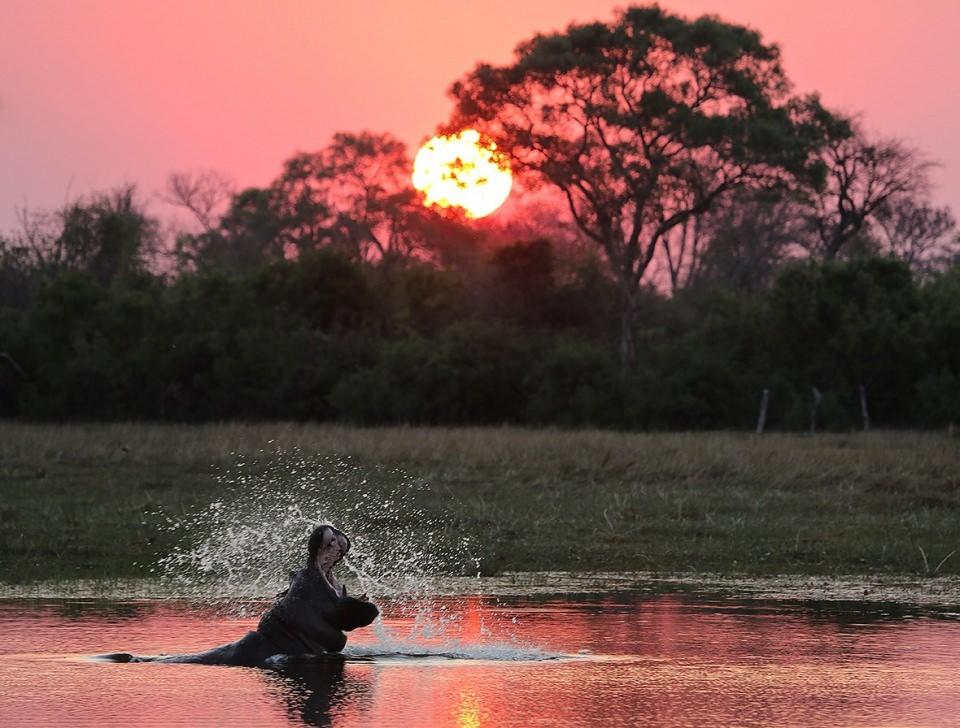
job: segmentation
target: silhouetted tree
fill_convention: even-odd
[[[362,132],[358,134],[336,133],[330,145],[316,153],[301,153],[287,161],[282,175],[274,184],[281,215],[295,245],[301,250],[328,242],[363,260],[408,258],[421,243],[416,218],[421,209],[410,183],[411,166],[404,144],[390,135]]]
[[[330,246],[356,259],[388,262],[408,258],[424,247],[425,225],[422,219],[425,214],[410,185],[410,163],[403,144],[388,134],[360,133],[336,133],[331,143],[316,153],[300,153],[285,162],[281,175],[267,188],[251,188],[236,194],[218,226],[193,236],[180,236],[177,249],[179,257],[197,265],[226,265],[244,270],[266,261],[293,257]],[[201,220],[209,222],[205,197],[199,202],[193,199],[198,185],[202,192],[211,184],[182,179],[176,194],[188,208],[198,208]]]
[[[107,193],[100,193],[71,202],[55,212],[32,213],[26,210],[20,210],[20,228],[14,235],[10,248],[15,249],[22,263],[35,271],[50,275],[60,271],[87,271],[105,284],[117,277],[143,271],[160,250],[159,225],[147,212],[137,196],[135,185],[127,185]]]
[[[171,174],[167,179],[165,190],[160,194],[160,198],[169,204],[187,211],[203,232],[209,232],[214,229],[218,221],[229,205],[235,193],[233,183],[223,175],[213,170],[208,170],[195,173],[184,172]]]
[[[960,237],[956,230],[956,221],[949,207],[937,208],[908,196],[904,196],[893,200],[879,209],[876,217],[886,251],[918,271],[927,271],[946,265],[960,253]]]
[[[814,234],[810,252],[819,259],[829,261],[837,258],[846,245],[859,234],[867,230],[868,223],[895,199],[922,193],[927,184],[927,172],[931,164],[920,157],[917,151],[894,139],[870,139],[858,123],[854,122],[849,126],[824,126],[830,139],[823,151],[822,158],[827,170],[824,184],[817,187],[806,187],[805,192],[810,208],[808,219]]]
[[[6,306],[19,308],[27,305],[35,286],[35,276],[31,266],[31,260],[30,251],[23,247],[22,242],[12,235],[8,237],[0,236],[0,307]]]
[[[620,360],[626,367],[632,358],[638,294],[644,275],[664,235],[710,209],[717,200],[739,186],[765,179],[783,169],[802,170],[819,140],[819,129],[807,120],[828,116],[814,99],[792,99],[777,46],[764,44],[757,32],[707,16],[691,21],[650,5],[620,11],[613,22],[569,26],[564,34],[538,35],[518,46],[514,63],[502,67],[481,64],[450,89],[457,105],[450,126],[473,126],[490,135],[509,156],[516,170],[561,189],[579,228],[603,250],[619,285],[621,300]]]
[[[703,231],[705,215],[690,218],[666,233],[661,239],[662,258],[669,278],[670,288],[674,293],[693,284],[699,279],[702,267],[705,243]]]
[[[285,222],[278,212],[277,196],[272,189],[248,188],[234,195],[226,212],[220,220],[216,228],[196,234],[183,234],[176,237],[175,254],[182,268],[218,269],[239,271],[250,270],[267,262],[284,259],[288,240],[285,231]]]
[[[804,228],[802,208],[793,197],[782,190],[762,191],[747,190],[716,208],[702,220],[700,234],[705,240],[702,244],[696,282],[729,288],[742,293],[755,293],[771,285],[784,264],[802,249],[807,233]]]

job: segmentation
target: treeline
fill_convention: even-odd
[[[137,271],[99,279],[96,269],[62,271],[18,288],[7,286],[0,317],[0,414],[31,419],[141,419],[178,421],[291,418],[368,424],[517,424],[630,428],[749,428],[754,425],[763,389],[769,389],[768,427],[803,431],[812,425],[814,388],[822,395],[813,425],[826,430],[861,426],[860,386],[865,387],[872,424],[882,427],[936,427],[956,421],[960,405],[960,265],[921,279],[900,261],[875,256],[830,263],[796,262],[783,268],[770,286],[748,293],[713,283],[687,288],[670,297],[645,289],[634,367],[624,372],[617,355],[616,289],[594,260],[564,270],[550,242],[535,240],[496,248],[468,267],[440,267],[424,261],[393,267],[356,260],[334,250],[313,251],[294,260],[276,260],[245,271],[201,270],[172,277]]]

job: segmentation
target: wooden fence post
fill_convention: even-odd
[[[812,391],[813,399],[811,408],[810,421],[810,433],[815,435],[818,408],[822,400],[822,394],[817,387],[813,386]]]
[[[870,420],[867,403],[867,398],[865,386],[862,383],[859,387],[859,392],[861,409],[861,413],[863,421],[863,429],[865,432],[870,430]]]
[[[761,404],[757,422],[756,433],[758,434],[762,434],[764,430],[767,412],[769,396],[769,390],[766,388],[763,389]]]

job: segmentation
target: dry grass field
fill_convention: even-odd
[[[448,538],[470,535],[480,546],[481,566],[485,573],[520,570],[697,572],[727,574],[960,574],[960,542],[960,440],[943,433],[890,432],[807,435],[716,433],[629,433],[481,428],[453,429],[347,427],[291,424],[149,425],[30,425],[0,422],[0,580],[10,583],[47,579],[132,577],[169,548],[169,534],[159,527],[164,513],[178,517],[223,496],[217,473],[229,470],[239,459],[280,450],[348,458],[371,471],[368,488],[395,486],[397,468],[425,484],[416,493],[417,507],[443,523]]]

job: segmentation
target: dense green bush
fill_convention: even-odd
[[[135,272],[106,280],[89,271],[69,270],[35,275],[30,296],[0,305],[0,414],[35,419],[97,419],[214,420],[230,418],[339,420],[365,424],[520,424],[654,429],[753,428],[763,389],[770,391],[767,421],[770,428],[805,430],[811,426],[814,387],[822,394],[815,423],[819,430],[861,427],[859,388],[864,386],[874,426],[942,426],[960,420],[960,267],[921,282],[902,264],[880,257],[826,264],[801,263],[784,269],[771,287],[748,294],[705,284],[668,298],[646,291],[638,326],[636,361],[631,370],[622,372],[615,347],[615,291],[592,267],[558,272],[549,243],[536,241],[498,249],[483,267],[444,269],[422,261],[388,266],[363,263],[326,249],[240,271],[203,269],[168,279]]]
[[[916,421],[927,427],[954,425],[960,424],[960,376],[946,369],[935,373],[927,374],[917,384],[917,400]]]

